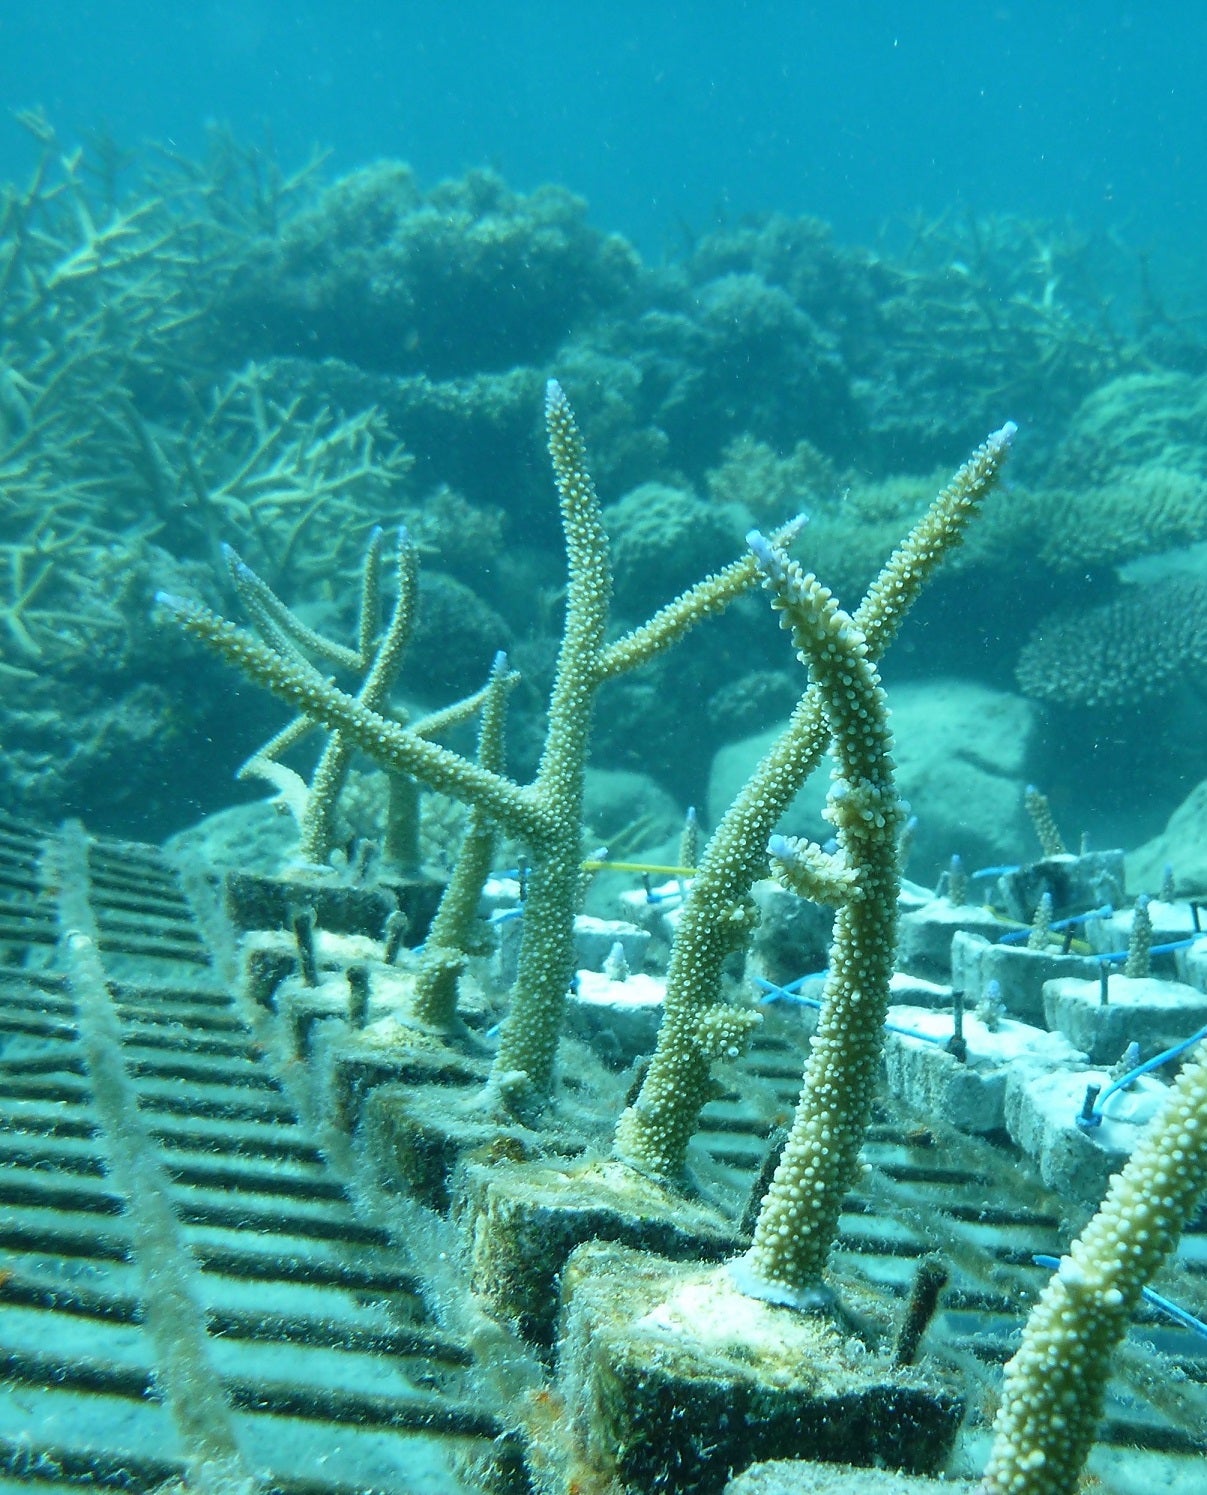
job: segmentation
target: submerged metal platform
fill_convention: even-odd
[[[213,911],[196,908],[175,869],[157,848],[88,837],[77,826],[47,833],[0,819],[0,1490],[153,1489],[178,1482],[202,1488],[208,1470],[297,1495],[522,1490],[522,1448],[504,1427],[476,1348],[438,1312],[423,1261],[388,1214],[375,1209],[294,1104],[287,1063],[262,1042],[213,939]],[[845,1211],[837,1267],[904,1296],[919,1257],[936,1250],[953,1274],[926,1347],[959,1368],[977,1408],[963,1446],[970,1468],[984,1455],[985,1423],[1028,1296],[1045,1279],[1030,1257],[1062,1247],[1058,1209],[1007,1152],[884,1112],[865,1149],[872,1171]],[[1145,1311],[1122,1354],[1096,1459],[1100,1474],[1115,1460],[1162,1489],[1202,1473],[1207,1437],[1207,1342]],[[769,1111],[789,1116],[799,1085],[801,1057],[789,1034],[771,1029],[751,1050],[745,1076],[760,1105],[733,1097],[708,1107],[702,1144],[719,1174],[742,1186],[764,1159]],[[1207,1278],[1207,1222],[1201,1214],[1183,1246],[1189,1272]]]
[[[48,836],[10,822],[0,824],[0,1484],[49,1490],[87,1485],[142,1492],[185,1477],[202,1461],[222,1463],[227,1443],[257,1485],[308,1495],[360,1490],[445,1492],[474,1488],[484,1467],[496,1481],[516,1454],[475,1391],[473,1352],[434,1321],[405,1243],[365,1216],[302,1122],[215,965],[173,870],[155,848],[89,840],[76,830]]]

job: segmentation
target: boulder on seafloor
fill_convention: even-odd
[[[1202,893],[1207,887],[1207,779],[1203,779],[1173,813],[1163,831],[1128,855],[1126,860],[1128,891],[1155,894],[1163,885],[1165,867],[1172,869],[1175,888],[1178,894]]]
[[[910,877],[932,883],[957,852],[969,867],[1017,860],[1019,847],[1032,844],[1032,834],[1023,807],[1023,789],[1037,721],[1036,708],[1021,697],[958,678],[947,677],[925,682],[905,682],[890,689],[898,789],[919,820],[908,870]],[[781,730],[777,729],[725,746],[714,758],[708,793],[709,822],[714,825]],[[785,818],[784,831],[827,838],[830,833],[820,816],[829,782],[825,773],[816,774]]]

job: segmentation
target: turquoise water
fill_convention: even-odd
[[[143,1],[55,0],[35,7],[9,6],[0,21],[0,84],[9,105],[41,103],[66,132],[79,132],[105,120],[121,140],[167,139],[195,151],[206,119],[224,119],[244,135],[266,126],[286,160],[317,143],[333,149],[338,170],[383,155],[401,156],[429,179],[483,163],[497,164],[518,187],[561,180],[590,199],[597,221],[657,250],[726,216],[770,209],[815,213],[864,239],[890,216],[956,208],[1075,218],[1082,226],[1127,228],[1146,245],[1189,251],[1204,222],[1204,124],[1197,89],[1207,42],[1198,7],[1021,3],[909,5],[870,0],[844,7],[788,3],[559,5],[550,3],[391,4],[212,0],[186,9]],[[0,163],[17,161],[11,129],[0,146]]]
[[[302,1491],[518,1489],[518,1421],[548,1453],[567,1424],[539,1352],[479,1314],[438,1195],[373,1182],[359,1111],[377,1087],[411,1083],[360,1049],[346,995],[368,961],[376,1019],[398,998],[382,935],[397,900],[416,943],[461,844],[465,812],[438,794],[412,799],[357,757],[325,836],[299,850],[320,736],[173,626],[193,598],[309,660],[398,721],[457,708],[440,740],[472,756],[471,699],[504,648],[513,670],[503,765],[519,784],[537,773],[566,600],[565,557],[542,417],[547,379],[559,379],[582,427],[612,559],[610,634],[636,628],[679,592],[745,553],[745,535],[808,514],[793,551],[851,609],[924,506],[990,432],[1018,423],[1005,481],[920,601],[884,662],[900,790],[917,818],[906,868],[920,904],[958,856],[973,876],[1037,855],[1024,790],[1040,785],[1069,848],[1127,854],[1114,896],[1166,895],[1181,935],[1207,885],[1207,302],[1202,283],[1207,19],[1183,5],[417,4],[49,0],[0,8],[0,797],[0,1489],[156,1489],[193,1474]],[[679,837],[690,805],[705,842],[797,701],[805,675],[757,594],[598,695],[587,755],[582,854],[623,864],[591,887],[593,915],[694,859]],[[942,1339],[971,1407],[954,1468],[976,1472],[1019,1307],[1040,1282],[1029,1255],[1064,1250],[1074,1225],[997,1130],[974,1144],[890,1108],[878,1113],[869,1155],[882,1171],[850,1205],[842,1265],[899,1301],[932,1234],[957,1267]],[[1094,1473],[1115,1493],[1201,1479],[1202,1352],[1147,1311],[1123,1359]],[[702,1164],[731,1218],[796,1090],[801,1037],[785,1018],[711,1112]],[[632,1075],[608,1069],[631,1041],[610,1030],[567,1060],[571,1143],[605,1148]],[[472,1057],[490,1055],[522,922],[514,906],[470,933]],[[316,905],[331,993],[271,996],[298,953],[284,930]],[[826,962],[824,913],[758,953],[778,982]],[[824,775],[805,790],[782,829],[826,841]],[[1203,1216],[1175,1284],[1202,1314]],[[389,679],[365,681],[398,595]],[[640,974],[662,977],[669,934],[657,927]],[[505,842],[495,865],[524,865],[526,848]]]

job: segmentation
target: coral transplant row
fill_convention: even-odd
[[[715,1085],[713,1066],[739,1056],[760,1016],[725,994],[725,962],[745,951],[759,919],[751,889],[769,870],[796,896],[837,910],[817,1027],[809,1047],[800,1103],[754,1217],[747,1249],[683,1282],[684,1269],[649,1255],[626,1262],[616,1283],[615,1248],[586,1247],[557,1267],[568,1312],[559,1374],[568,1388],[624,1380],[629,1365],[588,1363],[640,1354],[640,1346],[574,1328],[576,1316],[604,1315],[607,1294],[630,1293],[629,1276],[659,1278],[682,1338],[652,1358],[636,1385],[659,1379],[682,1394],[694,1437],[712,1452],[699,1466],[734,1468],[776,1442],[758,1420],[805,1416],[829,1423],[825,1457],[930,1472],[941,1466],[960,1416],[951,1395],[901,1358],[851,1354],[849,1342],[859,1311],[826,1278],[843,1200],[854,1181],[879,1079],[897,947],[904,812],[895,784],[888,710],[876,666],[916,597],[994,488],[1015,433],[1011,424],[992,435],[940,494],[850,614],[785,552],[798,528],[747,536],[748,554],[687,590],[634,630],[607,641],[611,578],[606,535],[580,437],[562,388],[550,381],[545,412],[569,559],[565,626],[538,770],[526,785],[501,772],[499,742],[509,671],[500,658],[480,699],[482,723],[476,760],[437,745],[430,722],[402,723],[379,710],[383,687],[401,652],[413,583],[411,542],[400,537],[398,606],[379,640],[365,636],[355,662],[364,679],[354,692],[341,690],[307,658],[317,643],[257,576],[232,556],[233,576],[258,632],[234,626],[203,606],[162,593],[164,615],[329,734],[316,774],[296,795],[306,855],[317,856],[352,752],[471,806],[467,842],[419,956],[391,997],[387,1047],[481,1056],[481,1041],[459,1016],[456,990],[496,831],[523,847],[527,869],[515,980],[483,1085],[462,1105],[420,1097],[391,1117],[397,1136],[443,1130],[445,1155],[496,1136],[528,1139],[524,1162],[505,1149],[510,1178],[476,1183],[471,1219],[475,1273],[506,1316],[525,1295],[513,1282],[538,1222],[558,1207],[552,1178],[572,1178],[560,1206],[579,1220],[582,1238],[649,1240],[683,1231],[713,1257],[732,1228],[711,1213],[688,1169],[688,1146]],[[694,862],[672,940],[657,1044],[616,1125],[611,1148],[570,1169],[551,1168],[543,1140],[573,1123],[557,1083],[557,1052],[575,972],[575,926],[584,880],[583,786],[594,697],[609,680],[672,646],[688,629],[757,584],[767,591],[805,671],[798,706]],[[1175,1248],[1203,1185],[1207,1160],[1207,1061],[1188,1060],[1161,1108],[1038,1302],[1007,1370],[984,1492],[1071,1492],[1093,1440],[1112,1354],[1150,1278]],[[774,1389],[787,1356],[809,1363],[814,1376],[761,1414],[731,1419],[740,1392],[706,1429],[707,1400],[692,1382],[710,1367],[718,1321],[748,1339],[749,1375]],[[620,1430],[636,1410],[597,1410],[563,1460],[591,1461],[629,1481],[643,1471],[659,1489],[669,1480],[670,1451],[633,1450]],[[778,821],[828,750],[833,762],[826,815],[836,832],[833,847],[774,835]],[[680,1447],[685,1489],[711,1487]],[[581,1225],[584,1194],[595,1225]]]
[[[1199,350],[1144,284],[1133,334],[1107,315],[1090,246],[1013,221],[915,226],[900,254],[839,249],[821,224],[777,217],[704,235],[678,265],[652,269],[560,187],[519,195],[486,171],[423,191],[405,166],[381,162],[325,187],[217,134],[201,164],[166,152],[127,189],[128,159],[106,138],[68,153],[41,115],[22,115],[38,163],[0,198],[0,801],[25,815],[165,829],[227,793],[230,758],[273,795],[268,850],[250,832],[193,887],[235,931],[238,996],[332,1156],[394,1212],[433,1297],[474,1344],[481,1390],[522,1446],[523,1478],[536,1493],[740,1490],[778,1459],[832,1465],[836,1490],[952,1488],[992,1495],[1064,1495],[1079,1486],[1132,1316],[1178,1273],[1176,1254],[1207,1174],[1207,962],[1191,869],[1128,906],[1121,852],[1068,851],[1039,791],[1009,813],[1040,834],[1039,859],[971,872],[955,857],[933,895],[905,877],[911,842],[931,833],[903,800],[881,664],[912,610],[944,661],[988,652],[1020,685],[1010,709],[1117,725],[1125,759],[1181,783],[1192,748],[1171,727],[1207,636],[1207,585],[1193,573],[1130,573],[1206,538],[1207,392]],[[1005,1171],[1062,1198],[1070,1228],[997,1392],[934,1344],[948,1267],[969,1253],[939,1227],[905,1302],[838,1267],[841,1213],[867,1181],[869,1138],[886,1095],[930,1137],[988,1140]],[[767,727],[756,765],[655,861],[635,811],[630,864],[599,849],[589,798],[594,774],[638,767],[684,804],[718,747]],[[189,1431],[197,1489],[256,1486],[218,1389],[164,1393]],[[770,1136],[748,1200],[704,1158],[701,1118],[736,1089]],[[787,1037],[805,1066],[796,1113],[779,1116],[742,1065],[770,1032]],[[788,835],[798,794],[826,759],[828,836]],[[541,385],[565,559],[534,450]],[[147,1315],[162,1324],[189,1317],[171,1283],[149,1273]],[[927,477],[1009,411],[1032,413],[993,431],[944,487]],[[979,1418],[988,1460],[936,1485]],[[979,600],[953,623],[952,572]],[[621,871],[620,919],[593,916]],[[578,418],[602,483],[618,502],[600,505]],[[86,976],[91,953],[82,933],[69,952]]]

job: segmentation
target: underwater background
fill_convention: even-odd
[[[581,429],[609,543],[613,639],[746,553],[744,536],[807,515],[790,551],[852,610],[910,526],[991,431],[1010,465],[884,657],[913,914],[944,948],[901,955],[947,1039],[951,926],[999,933],[989,888],[1022,881],[1009,922],[1037,926],[1028,953],[1098,965],[1028,879],[1036,850],[1092,869],[1068,902],[1117,964],[1121,927],[1101,904],[1154,895],[1160,938],[1193,943],[1207,886],[1207,113],[1207,17],[1191,4],[412,4],[47,0],[0,6],[0,1199],[0,1297],[15,1339],[0,1403],[0,1488],[185,1489],[190,1394],[140,1347],[144,1264],[160,1260],[133,1186],[148,1155],[176,1214],[170,1262],[222,1284],[193,1343],[280,1489],[520,1490],[570,1421],[545,1351],[478,1313],[446,1207],[452,1164],[426,1195],[408,1176],[376,1194],[400,1073],[414,1060],[398,1017],[440,889],[480,826],[450,797],[409,791],[348,748],[313,857],[304,838],[327,758],[316,731],[187,635],[195,603],[243,624],[469,758],[488,677],[509,705],[493,771],[528,786],[540,764],[567,609],[566,552],[541,409],[556,378]],[[560,859],[594,918],[629,896],[649,923],[632,961],[599,931],[582,974],[662,980],[688,870],[801,697],[802,671],[755,590],[631,673],[610,672],[593,711],[578,848]],[[930,1220],[957,1270],[944,1327],[968,1377],[957,1472],[976,1477],[1022,1303],[1105,1187],[1105,1164],[1075,1201],[1027,1170],[1001,1116],[957,1139],[909,1095],[879,1105],[840,1254],[867,1257],[899,1303]],[[763,884],[752,970],[776,996],[749,1056],[726,1037],[717,1060],[747,1065],[708,1101],[699,1153],[731,1227],[797,1092],[804,1019],[782,986],[828,961],[829,915],[780,907]],[[1131,1346],[1095,1470],[1119,1491],[1196,1487],[1203,1445],[1201,1325]],[[528,889],[523,836],[492,844],[496,903],[469,900],[449,983],[465,978],[433,1107],[476,1094],[507,1006]],[[636,1026],[580,1015],[560,1051],[550,1149],[559,1158],[604,1151],[655,1032],[648,1010]],[[1189,1230],[1178,1293],[1201,1318],[1207,1218]],[[781,825],[823,843],[825,783],[811,782]],[[753,1001],[733,962],[717,963],[726,1003]],[[521,1162],[510,1135],[489,1162]]]
[[[806,508],[814,514],[805,556],[842,596],[867,583],[888,539],[977,441],[1008,417],[1021,425],[1014,487],[915,621],[887,668],[936,692],[916,708],[930,722],[993,710],[975,746],[991,779],[944,787],[920,764],[907,794],[930,782],[932,831],[916,871],[1004,850],[987,828],[1029,776],[1096,842],[1151,840],[1203,777],[1197,673],[1207,618],[1195,545],[1205,530],[1200,239],[1205,126],[1194,83],[1207,29],[1191,7],[992,6],[668,6],[209,4],[182,8],[81,2],[7,8],[0,20],[0,76],[9,113],[0,135],[13,257],[5,272],[5,681],[4,803],[40,815],[81,814],[97,829],[158,837],[227,799],[230,773],[274,718],[202,664],[180,678],[176,643],[147,625],[151,595],[233,542],[301,607],[347,609],[329,562],[351,565],[372,522],[407,516],[434,548],[406,689],[431,704],[465,687],[505,643],[526,675],[516,715],[540,707],[553,659],[561,558],[535,414],[540,383],[555,371],[577,405],[610,517],[624,619],[729,555],[745,528]],[[646,774],[674,805],[709,803],[716,753],[777,723],[792,692],[766,633],[740,613],[613,696],[598,729],[594,766]],[[294,495],[254,503],[222,487],[246,459],[251,405],[266,400],[294,423]],[[335,486],[295,532],[301,423],[319,419]],[[14,237],[21,192],[35,169],[46,171],[26,227]],[[92,259],[87,240],[111,213],[128,214]],[[945,793],[985,805],[979,824],[939,804]],[[941,704],[942,689],[976,685],[993,694]],[[236,480],[271,486],[279,455]]]

